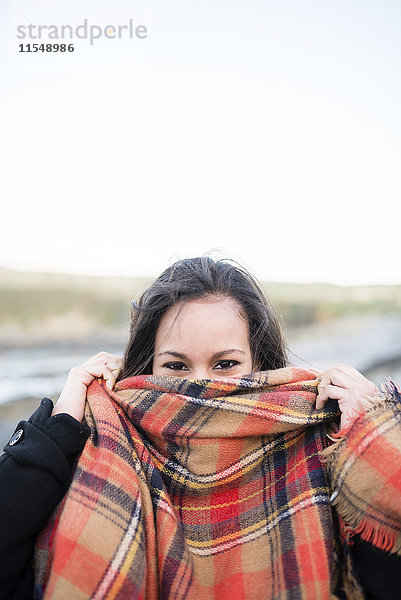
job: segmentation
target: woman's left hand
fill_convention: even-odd
[[[318,376],[321,380],[318,386],[318,394],[316,400],[316,410],[321,409],[329,398],[337,400],[341,411],[341,429],[348,426],[360,413],[364,411],[362,401],[370,398],[378,394],[379,390],[375,384],[366,378],[352,366],[347,366],[339,363],[319,373]]]

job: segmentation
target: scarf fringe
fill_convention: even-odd
[[[342,449],[342,444],[346,442],[347,435],[356,421],[365,415],[372,414],[379,409],[383,409],[388,402],[393,402],[401,404],[401,392],[400,387],[389,378],[383,384],[381,382],[379,394],[371,397],[362,401],[363,411],[359,412],[355,411],[356,415],[354,420],[345,427],[338,430],[333,430],[325,435],[330,439],[332,443],[320,452],[320,456],[323,462],[330,468],[335,462]]]
[[[341,534],[346,543],[351,545],[353,535],[358,534],[361,539],[386,552],[401,555],[401,532],[396,532],[387,528],[368,516],[361,516],[361,512],[347,502],[346,498],[339,493],[331,502],[332,506],[336,508],[340,518],[340,524]],[[363,401],[364,413],[360,414],[346,427],[338,431],[334,431],[326,435],[333,443],[320,452],[320,457],[330,471],[334,470],[337,459],[341,454],[348,434],[357,419],[365,415],[369,415],[382,408],[389,402],[401,403],[401,394],[399,386],[389,378],[381,384],[379,394]]]
[[[361,539],[371,544],[381,550],[394,554],[401,555],[401,536],[399,532],[398,536],[394,531],[384,527],[368,517],[360,518],[360,514],[350,506],[347,502],[342,502],[339,495],[332,503],[336,508],[341,517],[341,532],[342,536],[348,544],[352,545],[352,538],[355,534],[359,535]]]

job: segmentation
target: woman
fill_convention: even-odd
[[[354,368],[339,364],[321,373],[289,368],[282,332],[274,311],[249,273],[224,261],[203,257],[179,261],[169,268],[144,292],[138,305],[133,307],[131,331],[124,358],[103,352],[71,370],[55,408],[47,397],[28,422],[21,422],[5,449],[0,468],[1,495],[0,588],[4,598],[40,598],[45,588],[47,597],[140,598],[256,598],[396,598],[401,580],[397,542],[391,543],[398,526],[397,502],[382,529],[364,525],[354,513],[349,518],[358,522],[353,531],[343,514],[333,516],[329,500],[349,512],[345,496],[330,484],[346,476],[339,466],[342,456],[352,456],[352,463],[361,464],[351,443],[357,434],[384,417],[369,408],[370,398],[383,399],[383,394]],[[328,469],[319,457],[328,443],[327,434],[340,421],[340,431]],[[46,527],[50,515],[71,484],[71,472],[75,475],[70,490]],[[386,398],[396,418],[396,391]],[[36,580],[31,564],[35,546]]]

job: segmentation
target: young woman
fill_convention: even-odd
[[[19,423],[0,460],[0,598],[40,598],[46,588],[46,597],[147,598],[247,598],[350,598],[351,586],[344,584],[339,555],[346,559],[355,597],[396,599],[401,581],[398,544],[370,543],[352,532],[352,546],[344,532],[348,526],[340,514],[342,537],[328,501],[336,503],[329,479],[331,472],[316,458],[325,445],[328,422],[339,424],[342,435],[355,430],[372,398],[380,398],[381,391],[353,367],[338,364],[322,372],[289,370],[284,339],[276,313],[250,274],[228,262],[202,257],[179,261],[167,269],[143,294],[137,306],[133,304],[130,336],[123,359],[103,351],[70,371],[56,406],[46,397],[30,420]],[[279,510],[265,490],[279,487],[284,477],[287,488],[305,485],[290,479],[296,461],[305,465],[309,487],[316,486],[309,505],[321,503],[326,511],[318,526],[329,531],[319,541],[329,557],[310,556],[316,541],[304,547],[297,519],[308,514],[305,489]],[[125,574],[135,569],[135,557],[127,568],[128,548],[136,547],[130,520],[119,523],[119,509],[138,511],[139,501],[129,504],[139,488],[143,507],[151,497],[152,530],[145,524],[147,570],[139,583]],[[99,540],[103,530],[92,506],[110,501],[117,494],[126,496],[107,516],[123,537],[113,556],[108,556],[108,540]],[[64,564],[72,551],[71,544],[80,545],[80,531],[65,539],[78,519],[67,522],[65,514],[85,505],[84,528],[91,519],[97,524],[85,540],[81,571],[73,560],[68,568]],[[215,471],[197,478],[184,504],[176,499],[178,484],[183,482],[170,472],[174,463],[175,473],[197,473],[196,461],[209,460],[212,451]],[[193,500],[208,477],[216,488],[207,488],[209,513],[203,526],[218,529],[219,534],[192,533],[198,525],[184,516],[204,509],[206,495]],[[274,547],[258,568],[244,555],[258,542],[256,554],[282,536],[282,557]],[[175,507],[174,536],[180,538],[177,547],[161,550],[171,530],[165,525],[171,497]],[[51,514],[69,488],[73,473],[75,482],[57,514],[64,525],[54,525],[36,542]],[[126,457],[118,488],[107,471],[117,452]],[[217,479],[229,470],[241,470],[241,484],[219,486]],[[261,430],[256,418],[268,419],[280,409],[273,428]],[[41,558],[48,550],[48,537],[57,538],[55,559]],[[89,389],[95,389],[97,406],[84,413]],[[109,414],[107,403],[121,401],[116,422]],[[218,565],[219,577],[209,585],[212,555]],[[252,514],[265,510],[264,526],[257,530]],[[246,417],[228,432],[231,415],[243,412]],[[35,577],[32,561],[36,544],[36,571],[43,560],[42,579]],[[270,447],[285,444],[285,457],[270,454]],[[213,419],[231,401],[222,421],[214,430]],[[232,555],[241,550],[244,563],[238,570]],[[96,477],[83,487],[83,481],[96,463]],[[265,498],[251,507],[245,502],[259,494]],[[266,414],[266,392],[276,392]],[[51,571],[57,572],[58,581],[45,584]],[[290,529],[297,540],[286,550]],[[100,460],[93,458],[102,443],[105,449]],[[127,481],[142,472],[134,489]],[[207,455],[196,454],[206,439]],[[288,424],[299,420],[302,427],[293,431]],[[395,415],[396,393],[388,399]],[[396,529],[398,515],[395,509],[390,521]],[[303,421],[299,415],[298,404],[308,413]],[[280,525],[275,526],[274,510],[281,514]],[[210,450],[217,437],[222,449]],[[288,463],[285,477],[281,467],[276,461]],[[100,557],[96,555],[97,545],[105,544]],[[127,581],[115,588],[123,572]],[[139,462],[129,463],[129,450]],[[184,461],[184,446],[192,449]],[[213,396],[214,385],[224,390]],[[88,499],[95,488],[101,495]],[[305,531],[312,531],[315,524],[312,520]],[[263,485],[256,488],[263,470]],[[319,470],[319,483],[312,482]],[[252,470],[243,465],[252,460]],[[199,429],[208,432],[197,438]],[[243,492],[246,501],[237,500]]]

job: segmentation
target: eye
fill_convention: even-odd
[[[180,362],[171,362],[163,365],[164,368],[175,371],[188,370],[187,366],[184,363]]]
[[[217,363],[216,364],[214,368],[216,369],[220,369],[224,370],[229,369],[239,364],[239,362],[235,360],[222,360]]]

